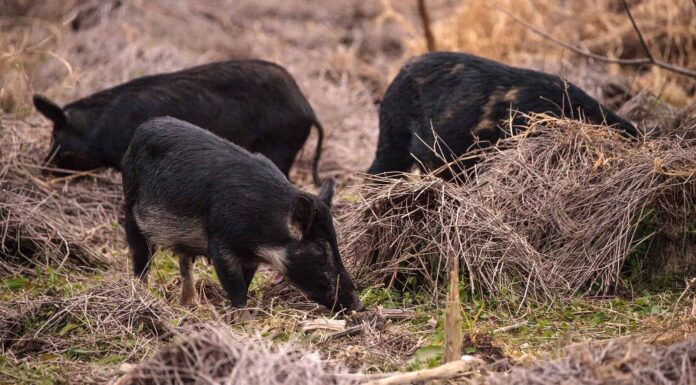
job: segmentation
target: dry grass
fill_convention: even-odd
[[[433,288],[445,282],[443,272],[448,259],[459,256],[469,290],[480,293],[515,293],[522,297],[551,298],[585,292],[606,294],[615,291],[621,282],[620,271],[630,253],[652,233],[640,232],[647,222],[688,224],[693,222],[696,157],[692,142],[663,138],[651,140],[636,146],[607,129],[574,121],[538,116],[525,133],[500,142],[497,147],[472,155],[482,158],[476,169],[478,177],[460,186],[444,182],[430,175],[413,180],[381,181],[358,188],[358,201],[345,209],[339,229],[343,237],[343,256],[354,263],[358,279],[367,284],[404,282],[414,275]]]
[[[9,276],[19,273],[24,267],[45,266],[68,266],[80,269],[102,268],[107,265],[120,233],[116,226],[121,204],[120,180],[113,174],[75,174],[64,177],[42,175],[41,161],[48,147],[47,132],[5,115],[0,115],[0,135],[3,139],[0,149],[0,234],[2,241],[0,247],[0,276]]]
[[[670,128],[676,124],[679,126],[683,126],[682,122],[675,122],[677,109],[666,103],[658,97],[646,89],[641,91],[625,103],[618,109],[617,114],[638,124],[638,128],[644,133],[669,135]]]
[[[223,384],[227,383],[268,385],[277,384],[353,384],[358,382],[339,375],[344,370],[331,369],[315,354],[285,345],[272,346],[266,342],[232,334],[225,325],[200,325],[200,330],[192,335],[182,336],[179,340],[160,350],[149,359],[136,366],[115,383],[119,385],[134,384]]]
[[[688,139],[696,139],[696,101],[689,106],[681,110],[676,116],[667,130],[666,134],[675,136],[679,138]]]
[[[172,323],[174,316],[172,309],[135,281],[123,280],[108,280],[87,290],[65,297],[58,294],[41,296],[37,298],[14,299],[0,304],[0,312],[4,315],[0,319],[0,346],[7,359],[19,360],[29,357],[57,357],[62,355],[68,358],[94,360],[101,357],[117,357],[121,360],[138,360],[151,353],[154,342],[171,337],[175,331]]]
[[[462,2],[453,16],[434,23],[434,31],[439,49],[465,51],[515,65],[527,66],[564,75],[600,99],[607,99],[613,91],[596,87],[598,83],[625,83],[620,80],[622,76],[630,79],[630,91],[634,93],[646,87],[672,104],[684,106],[694,99],[694,80],[654,68],[623,67],[591,62],[590,68],[586,60],[545,40],[501,11],[501,7],[558,39],[597,54],[615,58],[636,58],[646,56],[620,1],[589,0],[580,2],[554,2],[501,0],[495,1],[474,0]],[[632,11],[656,58],[686,67],[693,66],[696,53],[696,8],[689,0],[650,0],[631,3]],[[417,38],[409,46],[412,53],[424,53],[424,42]],[[612,77],[597,77],[595,72],[610,73]]]
[[[587,347],[573,351],[565,357],[558,360],[538,363],[529,368],[513,368],[509,373],[493,374],[483,381],[474,381],[474,383],[483,383],[491,385],[575,384],[580,385],[588,384],[597,385],[631,384],[652,385],[676,384],[691,385],[696,383],[696,337],[665,346],[652,346],[622,342],[610,343],[601,347]]]

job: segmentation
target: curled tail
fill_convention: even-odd
[[[318,167],[321,155],[324,133],[323,127],[319,121],[315,117],[313,124],[317,129],[318,134],[318,138],[313,161],[312,168],[312,174],[314,185],[318,187],[321,186],[321,181],[319,177],[318,171]]]

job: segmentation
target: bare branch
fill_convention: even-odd
[[[637,34],[646,54],[652,63],[655,63],[655,59],[650,49],[645,40],[643,35],[636,22],[628,4],[627,0],[622,0],[625,10],[631,22],[635,32]]]
[[[649,58],[627,59],[619,59],[611,58],[593,53],[564,42],[552,36],[520,18],[511,12],[497,4],[495,4],[496,8],[527,28],[537,34],[554,43],[581,55],[594,59],[611,63],[631,65],[651,64]]]
[[[652,57],[647,57],[631,59],[618,59],[596,54],[564,42],[554,37],[532,25],[496,3],[493,4],[496,8],[527,28],[533,32],[552,42],[573,52],[586,57],[605,62],[623,65],[653,65],[681,75],[696,78],[696,70],[690,69],[661,61]]]
[[[418,9],[421,19],[422,23],[428,51],[431,52],[436,49],[435,40],[430,25],[430,20],[426,5],[424,0],[417,0]]]
[[[364,385],[396,385],[407,384],[438,379],[451,379],[471,371],[483,365],[483,361],[477,358],[473,358],[469,360],[459,360],[447,363],[437,367],[418,370],[413,372],[399,373],[394,373],[388,377],[364,383]]]

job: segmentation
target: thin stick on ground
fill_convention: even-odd
[[[484,363],[478,359],[470,360],[463,360],[459,359],[434,368],[424,369],[412,372],[394,374],[388,377],[367,382],[363,385],[395,385],[416,383],[440,379],[452,379],[467,373]]]
[[[456,256],[451,256],[448,258],[451,262],[451,270],[449,273],[449,289],[446,306],[444,330],[444,346],[443,363],[459,360],[461,356],[462,346],[462,328],[461,305],[459,297],[459,258]]]

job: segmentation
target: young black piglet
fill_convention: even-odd
[[[127,241],[131,252],[135,276],[146,279],[148,265],[155,247],[169,249],[178,255],[182,280],[182,303],[190,304],[194,298],[192,265],[196,255],[210,258],[233,307],[242,307],[246,305],[248,287],[260,262],[269,264],[313,300],[331,309],[363,310],[363,306],[357,296],[352,282],[342,263],[339,253],[330,208],[333,191],[333,181],[324,182],[319,197],[303,192],[290,184],[280,170],[264,156],[250,153],[240,147],[196,126],[170,117],[152,119],[137,128],[123,160],[122,174],[126,205],[125,224]]]

